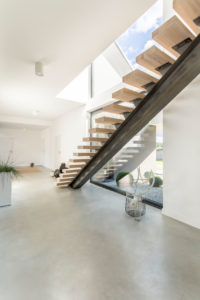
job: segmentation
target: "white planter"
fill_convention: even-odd
[[[129,174],[127,175],[118,181],[118,183],[117,183],[119,187],[123,188],[124,187],[128,187],[132,185],[133,183],[133,178],[131,174]]]
[[[4,173],[0,173],[0,206],[4,206],[11,205],[11,173],[9,172],[2,172]]]

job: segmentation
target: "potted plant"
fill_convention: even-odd
[[[116,182],[119,187],[126,187],[132,185],[133,181],[133,177],[131,173],[127,172],[122,172],[118,173],[118,174],[116,178]]]
[[[5,162],[0,162],[0,206],[12,205],[11,204],[11,191],[12,177],[18,175],[18,172],[15,167],[11,164],[10,164],[8,160]]]
[[[153,186],[154,187],[159,187],[163,185],[163,181],[161,177],[157,176],[154,178],[154,184],[153,182],[153,178],[151,177],[150,176],[149,183],[149,184]]]

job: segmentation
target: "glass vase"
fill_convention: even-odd
[[[146,207],[144,203],[142,201],[142,197],[140,196],[135,195],[130,193],[126,193],[126,197],[125,210],[127,214],[133,217],[137,220],[140,221],[142,217],[145,213],[146,211]]]

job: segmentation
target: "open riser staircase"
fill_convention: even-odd
[[[130,172],[134,170],[156,149],[156,125],[148,125],[136,136],[123,147],[105,166],[96,173],[92,179],[98,181],[103,181],[112,176],[115,179],[118,173],[122,171],[126,172]]]
[[[79,146],[77,151],[70,160],[69,169],[66,170],[57,181],[57,186],[66,186],[70,185],[73,188],[79,188],[93,176],[133,138],[157,114],[200,73],[200,0],[174,0],[173,6],[178,16],[175,15],[153,32],[152,37],[159,46],[153,46],[142,53],[136,58],[136,62],[143,67],[143,70],[137,69],[124,76],[122,80],[127,86],[113,93],[113,103],[103,107],[101,113],[95,120],[96,126],[90,129],[88,137],[83,138],[84,144]]]

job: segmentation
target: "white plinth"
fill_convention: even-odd
[[[133,183],[133,179],[131,175],[129,174],[127,175],[118,181],[118,186],[122,188],[131,186]]]
[[[12,205],[11,204],[11,173],[7,172],[2,172],[4,173],[0,173],[0,206]]]

